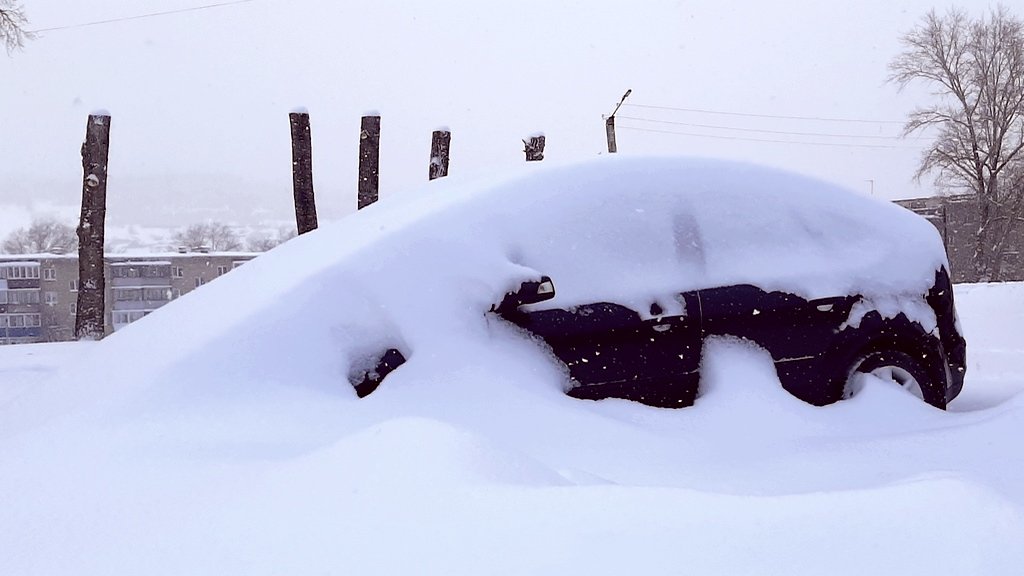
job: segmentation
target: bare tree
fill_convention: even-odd
[[[29,227],[16,230],[9,235],[5,240],[2,247],[4,252],[12,254],[45,253],[67,253],[75,251],[78,246],[78,239],[74,228],[53,218],[43,218],[34,220]]]
[[[936,101],[911,113],[904,129],[905,135],[929,129],[936,130],[935,140],[924,152],[917,176],[934,173],[938,185],[948,192],[965,191],[977,197],[978,222],[973,259],[975,279],[998,281],[1007,240],[1021,228],[1024,192],[1019,179],[1024,159],[1024,23],[1001,6],[978,18],[972,18],[962,11],[952,9],[940,17],[933,9],[918,26],[903,36],[904,51],[892,61],[890,79],[902,89],[912,83],[921,82],[935,89]]]
[[[23,7],[13,0],[0,0],[0,44],[3,44],[9,54],[24,45],[25,40],[33,38],[33,34],[24,29],[27,22]]]
[[[205,248],[214,251],[234,251],[241,250],[242,244],[237,232],[226,224],[219,222],[206,222],[192,225],[185,229],[174,234],[173,239],[178,245],[193,249]]]
[[[297,232],[295,228],[287,227],[282,227],[277,231],[276,235],[263,231],[253,233],[247,239],[247,249],[253,252],[263,252],[268,251],[281,244],[297,236]]]

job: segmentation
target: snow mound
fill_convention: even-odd
[[[926,221],[901,208],[802,177],[748,165],[700,159],[603,158],[580,166],[528,169],[521,176],[486,182],[436,181],[416,191],[391,197],[340,221],[289,242],[107,339],[84,370],[90,380],[107,382],[113,395],[145,387],[177,387],[199,376],[241,393],[253,382],[333,390],[342,384],[350,366],[385,347],[400,348],[415,366],[424,358],[446,358],[450,367],[465,361],[461,350],[492,337],[485,312],[519,282],[545,274],[555,279],[556,295],[551,308],[614,300],[647,315],[652,301],[678,308],[675,294],[689,289],[755,281],[763,288],[785,290],[810,298],[855,293],[880,299],[924,294],[945,260],[936,232]],[[124,371],[109,369],[132,358]]]
[[[325,490],[374,490],[387,492],[397,490],[446,490],[455,485],[506,485],[551,486],[568,484],[561,476],[531,458],[503,449],[479,436],[434,419],[408,417],[387,420],[344,438],[334,445],[286,464],[274,473],[287,481],[299,477],[316,478]]]
[[[1024,430],[1024,395],[989,410],[962,414],[941,412],[875,379],[854,399],[821,409],[799,402],[782,390],[766,352],[739,339],[711,339],[704,350],[703,394],[692,409],[662,410],[620,400],[580,401],[564,395],[565,372],[540,342],[486,311],[509,289],[541,273],[553,276],[560,306],[612,297],[634,306],[708,281],[732,282],[745,268],[762,275],[766,288],[784,288],[809,297],[826,293],[921,294],[943,261],[930,225],[907,212],[800,178],[762,169],[705,161],[610,159],[580,167],[532,170],[517,180],[480,184],[442,182],[380,203],[334,225],[297,238],[96,344],[46,386],[19,389],[16,402],[0,411],[0,551],[4,572],[30,574],[207,573],[408,573],[439,565],[449,574],[595,573],[760,573],[769,565],[788,573],[1013,573],[1022,563],[1024,464],[1016,457]],[[387,347],[400,348],[408,359],[371,396],[359,400],[347,380],[350,366]],[[740,243],[742,227],[753,226],[756,240]]]

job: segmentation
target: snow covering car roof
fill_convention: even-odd
[[[932,284],[935,271],[946,262],[938,232],[921,218],[888,202],[869,198],[820,181],[752,165],[697,159],[663,158],[612,158],[580,165],[539,171],[515,179],[436,192],[453,196],[448,211],[430,220],[436,229],[424,232],[432,236],[460,237],[508,254],[509,259],[558,279],[558,294],[552,304],[562,306],[605,300],[636,300],[640,310],[652,294],[749,282],[766,289],[781,289],[809,298],[839,294],[890,295],[908,292],[920,295]]]

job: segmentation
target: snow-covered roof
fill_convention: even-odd
[[[108,261],[117,261],[127,259],[142,261],[151,259],[167,261],[171,259],[190,258],[202,258],[217,257],[250,259],[259,256],[263,252],[229,251],[190,252],[162,251],[156,252],[140,250],[123,252],[106,253],[103,258]],[[0,254],[0,265],[6,262],[23,262],[44,260],[77,259],[78,253],[56,253]]]

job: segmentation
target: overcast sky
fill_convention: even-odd
[[[27,0],[31,29],[46,30],[22,50],[0,60],[0,222],[0,229],[38,211],[74,212],[79,201],[81,170],[79,150],[89,112],[107,109],[112,115],[109,218],[114,222],[176,225],[210,217],[228,221],[289,220],[291,191],[288,111],[303,106],[311,113],[316,191],[322,221],[354,211],[359,118],[369,110],[382,114],[381,195],[426,181],[430,131],[444,125],[452,130],[451,173],[474,174],[507,169],[523,161],[520,139],[540,130],[546,133],[548,162],[592,158],[605,152],[603,120],[627,88],[634,91],[618,114],[618,148],[622,154],[673,153],[742,159],[804,172],[888,199],[932,194],[931,182],[914,183],[913,176],[923,141],[896,139],[906,112],[929,97],[927,90],[900,92],[886,81],[888,63],[899,49],[898,37],[935,5],[927,1],[862,0],[857,2],[696,0],[671,2],[419,1],[252,0],[231,5],[91,26],[76,25],[219,3],[226,0]],[[988,6],[976,0],[959,4],[976,11]]]

